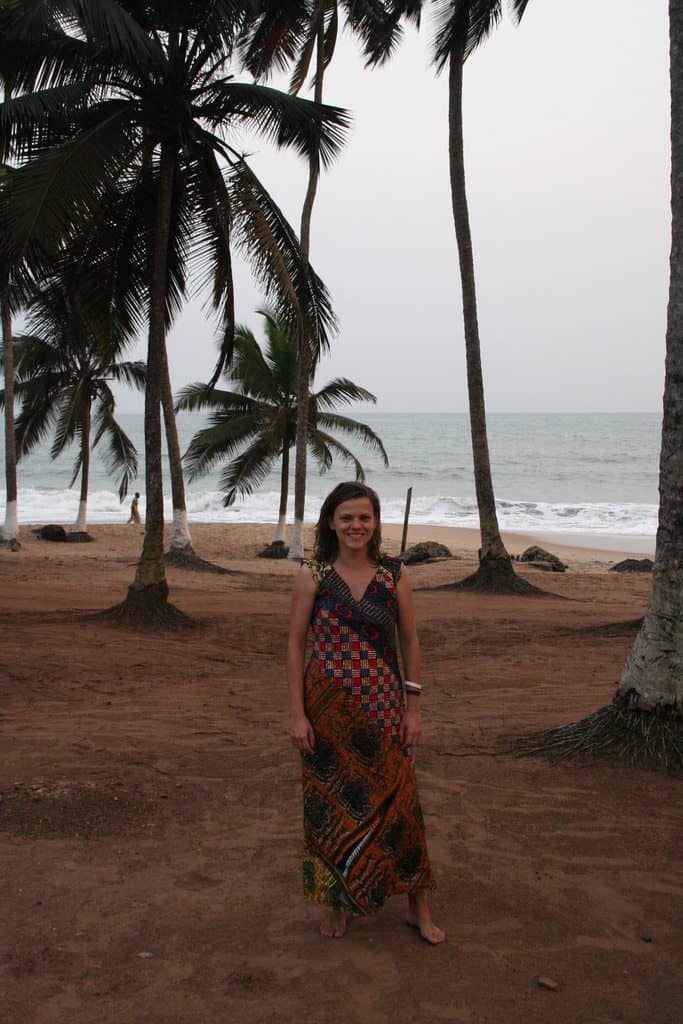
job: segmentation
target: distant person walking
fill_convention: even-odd
[[[139,503],[140,493],[136,492],[132,500],[130,510],[130,515],[127,524],[134,523],[141,524],[141,519],[139,511]]]

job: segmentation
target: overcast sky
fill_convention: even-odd
[[[532,0],[520,28],[507,19],[465,68],[465,147],[487,402],[490,411],[658,411],[661,403],[670,234],[668,35],[666,0]],[[448,180],[446,75],[436,78],[429,64],[430,25],[419,34],[409,30],[401,50],[387,68],[365,72],[352,39],[344,34],[326,78],[326,101],[350,109],[355,123],[343,155],[321,181],[313,218],[311,259],[331,291],[341,328],[330,355],[320,365],[318,382],[343,374],[376,393],[381,411],[465,411],[467,407],[460,291]],[[214,327],[195,298],[168,337],[173,387],[208,378],[215,358]],[[254,167],[297,228],[308,171],[302,161],[252,142]],[[257,329],[260,297],[244,267],[237,271],[237,318]],[[119,397],[121,411],[142,411],[141,399],[124,390]]]

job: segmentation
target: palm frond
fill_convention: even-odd
[[[139,390],[145,390],[147,376],[146,363],[143,361],[127,361],[125,362],[113,362],[108,365],[107,369],[112,378],[118,382],[125,383]]]
[[[262,424],[261,416],[257,411],[227,416],[216,414],[211,418],[211,425],[195,434],[183,458],[188,471],[188,477],[191,481],[209,472],[219,460],[229,458],[245,444],[258,435]]]
[[[157,42],[125,8],[127,6],[135,8],[136,4],[125,5],[114,0],[62,0],[61,4],[52,0],[51,6],[57,9],[63,19],[71,17],[84,36],[106,53],[110,59],[118,60],[133,68],[157,69],[164,64],[164,53]]]
[[[45,152],[16,171],[8,183],[8,230],[23,250],[30,244],[40,243],[49,251],[76,224],[96,213],[105,187],[114,188],[139,151],[139,142],[131,127],[131,114],[123,102],[109,101],[101,112],[101,120],[88,130],[81,132],[69,143]]]
[[[79,428],[76,433],[79,438],[79,442],[77,450],[77,455],[72,468],[72,471],[68,487],[72,488],[78,477],[84,462],[83,437],[83,431]]]
[[[213,308],[218,314],[220,329],[219,355],[210,384],[214,386],[224,368],[230,362],[233,352],[235,325],[235,301],[231,249],[231,226],[232,218],[229,194],[225,179],[214,152],[196,147],[194,154],[194,165],[188,177],[188,188],[192,188],[195,198],[195,207],[199,212],[191,249],[193,262],[200,267],[200,287],[210,286]]]
[[[239,161],[230,168],[230,184],[235,220],[235,241],[244,253],[284,329],[296,337],[301,330],[311,339],[316,354],[328,347],[331,333],[336,327],[336,321],[327,290],[310,265],[303,259],[296,234],[280,210],[245,161]]]
[[[56,413],[55,432],[50,454],[52,459],[57,458],[75,439],[81,426],[82,420],[82,408],[84,403],[89,400],[83,395],[83,387],[77,384],[63,390],[56,404]]]
[[[337,414],[318,412],[316,419],[317,427],[341,432],[359,441],[365,446],[379,454],[385,466],[389,465],[388,455],[380,438],[368,425],[350,418]]]
[[[138,468],[137,451],[132,441],[115,418],[113,412],[114,400],[110,391],[96,405],[93,423],[95,430],[92,447],[96,448],[102,438],[106,436],[108,442],[105,459],[107,473],[112,476],[121,472],[118,491],[120,501],[123,502],[128,492],[129,485],[137,476]]]
[[[221,413],[231,414],[236,412],[244,414],[257,412],[258,406],[254,399],[240,393],[211,388],[207,383],[195,383],[185,386],[176,397],[175,410],[195,412],[209,409]]]
[[[263,437],[259,437],[251,444],[224,469],[219,481],[219,488],[225,492],[223,500],[225,507],[233,504],[238,494],[243,495],[251,494],[263,481],[271,470],[273,462],[278,453],[274,452]]]
[[[348,404],[358,401],[376,403],[376,396],[353,382],[345,378],[335,378],[327,384],[313,396],[319,408],[328,409],[340,404]]]
[[[244,124],[281,148],[291,148],[309,162],[319,160],[324,167],[329,167],[341,150],[351,122],[350,114],[341,108],[318,103],[285,93],[265,85],[226,81],[220,81],[207,88],[207,97],[202,106],[202,114],[217,130],[226,124],[238,126]]]
[[[305,37],[311,6],[304,0],[261,0],[257,16],[242,45],[242,53],[245,66],[257,79],[268,77],[273,70],[285,71],[300,50]]]
[[[290,80],[289,91],[293,94],[297,94],[303,86],[308,75],[312,58],[315,51],[318,33],[319,18],[323,16],[318,3],[315,13],[309,22],[308,30],[302,42]]]
[[[15,419],[15,434],[17,449],[17,460],[21,459],[27,455],[46,440],[54,424],[56,410],[52,403],[28,401],[23,402],[19,413]],[[19,384],[15,389],[15,398],[21,398],[21,387]]]
[[[365,478],[365,474],[362,465],[353,453],[341,442],[326,432],[318,429],[315,433],[319,443],[327,448],[332,456],[337,455],[345,461],[350,463],[354,466],[355,474],[355,479],[359,482],[364,482]]]

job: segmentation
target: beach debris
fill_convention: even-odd
[[[611,566],[610,571],[623,572],[652,572],[654,567],[653,561],[648,558],[639,559],[627,558]]]
[[[285,545],[285,542],[281,540],[274,540],[265,547],[257,556],[261,558],[278,559],[283,559],[287,557],[289,550]]]
[[[0,541],[0,548],[10,550],[14,552],[17,552],[21,550],[21,544],[16,538],[12,538],[8,539],[2,538]]]
[[[547,976],[539,976],[537,979],[537,983],[539,987],[550,991],[557,991],[559,988],[559,983],[553,979]]]
[[[453,558],[452,552],[445,545],[432,541],[426,541],[417,543],[406,550],[400,557],[405,564],[416,564],[438,558]]]
[[[49,524],[39,528],[34,531],[38,539],[56,542],[66,542],[66,532],[63,526],[56,524]]]
[[[567,567],[557,556],[537,545],[533,545],[525,549],[525,550],[519,557],[520,562],[531,564],[534,567],[545,571],[562,572],[566,571]]]

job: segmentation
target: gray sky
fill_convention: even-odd
[[[490,411],[658,411],[661,403],[669,248],[669,105],[667,3],[659,0],[533,0],[519,29],[507,20],[465,67],[465,145],[487,401]],[[354,115],[354,127],[343,155],[321,182],[313,218],[312,262],[330,289],[341,326],[331,354],[321,364],[318,381],[342,374],[376,393],[381,411],[465,411],[467,406],[459,277],[447,177],[447,76],[436,77],[428,62],[429,24],[419,36],[411,29],[398,55],[387,68],[365,72],[352,39],[344,34],[327,77],[325,101],[346,107]],[[214,329],[198,299],[192,301],[168,338],[173,387],[208,378],[215,358]],[[306,181],[305,163],[252,140],[253,166],[297,227]],[[260,297],[244,267],[237,268],[238,319],[258,329]],[[121,391],[120,411],[142,411],[141,397]]]

